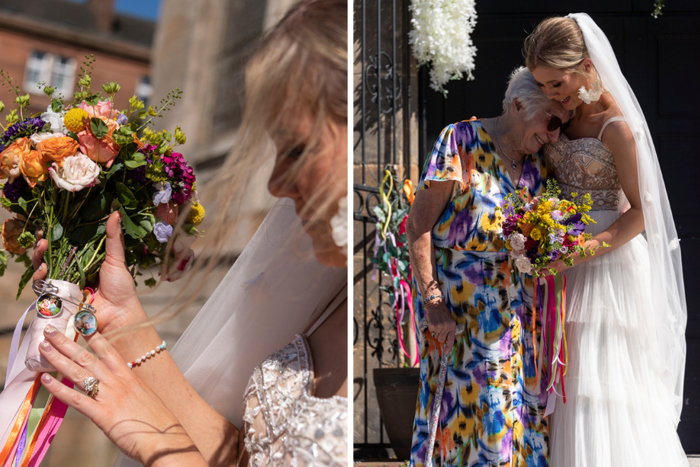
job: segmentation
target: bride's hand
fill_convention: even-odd
[[[65,386],[47,373],[42,375],[41,382],[51,394],[89,418],[128,456],[139,460],[145,465],[207,465],[186,431],[157,395],[137,378],[109,342],[97,332],[86,340],[96,356],[66,337],[52,326],[47,326],[44,334],[46,340],[39,346],[42,354],[59,372],[75,384],[77,389],[84,391],[84,383],[88,377],[98,378],[97,391],[92,397]]]
[[[100,284],[95,294],[93,305],[97,310],[98,330],[103,333],[123,327],[147,318],[138,298],[134,281],[127,268],[124,251],[124,243],[119,212],[114,212],[106,222],[106,240],[105,244],[106,256],[99,273]],[[36,271],[33,276],[33,280],[43,280],[47,275],[47,265],[43,262],[44,254],[48,248],[48,242],[43,238],[37,244],[32,256],[33,264]]]

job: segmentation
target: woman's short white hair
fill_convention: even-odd
[[[532,74],[526,67],[522,66],[513,71],[509,79],[508,85],[503,102],[503,113],[506,114],[509,110],[513,100],[517,98],[520,103],[522,104],[526,120],[530,120],[534,118],[537,111],[541,109],[544,110],[551,102],[544,93]]]

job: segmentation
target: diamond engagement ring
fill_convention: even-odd
[[[92,376],[85,379],[83,383],[85,394],[94,399],[97,394],[98,394],[99,390],[99,380]]]

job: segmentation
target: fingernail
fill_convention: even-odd
[[[51,381],[51,376],[49,374],[45,373],[42,376],[42,381],[45,383],[50,383]]]
[[[44,333],[47,335],[52,336],[57,330],[54,326],[50,325],[47,325],[44,330]]]
[[[42,341],[40,345],[42,349],[46,351],[46,352],[50,352],[52,349],[52,347],[46,340]]]
[[[122,216],[121,212],[118,212],[118,215],[117,215],[119,223],[121,224],[122,222]]]
[[[46,266],[46,264],[44,263],[42,263],[39,268],[39,271],[43,271]]]

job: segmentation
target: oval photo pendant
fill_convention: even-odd
[[[56,316],[60,314],[62,309],[62,301],[60,298],[50,294],[45,294],[40,296],[36,303],[36,309],[39,316],[47,318],[51,318]]]
[[[84,336],[89,336],[95,333],[97,329],[97,320],[94,314],[90,313],[86,311],[80,311],[75,315],[74,320],[74,329],[79,333]]]

